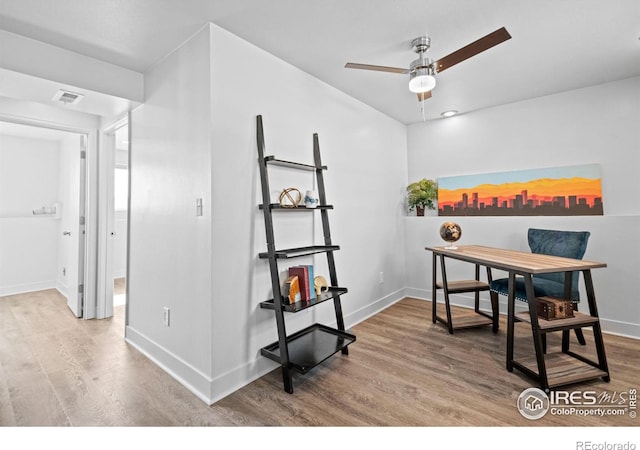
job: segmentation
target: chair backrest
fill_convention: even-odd
[[[590,232],[586,231],[572,231],[550,230],[530,228],[528,231],[528,241],[530,249],[534,253],[551,255],[578,259],[582,259],[585,253]],[[564,273],[549,273],[547,274],[539,274],[535,276],[562,283],[564,283]],[[578,282],[579,272],[574,272],[572,282],[572,290],[576,290],[578,286]]]

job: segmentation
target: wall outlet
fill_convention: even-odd
[[[163,310],[163,321],[165,326],[170,326],[170,308],[168,307],[164,307]]]
[[[384,283],[384,272],[379,272],[379,283],[382,284]]]

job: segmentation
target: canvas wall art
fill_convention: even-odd
[[[438,216],[492,216],[533,215],[556,216],[579,215],[603,215],[603,209],[600,166],[596,164],[582,165],[469,175],[438,178]]]

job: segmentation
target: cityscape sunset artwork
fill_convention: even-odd
[[[577,215],[603,215],[603,210],[600,166],[596,164],[536,169],[438,178],[438,216],[495,216],[518,215],[546,215],[550,216]]]

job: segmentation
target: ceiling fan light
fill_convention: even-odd
[[[423,93],[431,90],[435,87],[436,83],[435,77],[429,74],[426,69],[419,69],[411,75],[409,83],[409,90],[414,93]]]

